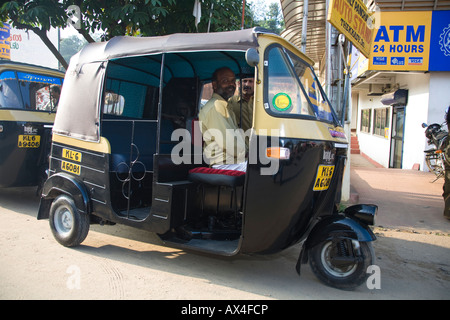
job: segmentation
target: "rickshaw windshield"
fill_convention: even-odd
[[[268,108],[265,109],[271,114],[280,117],[299,117],[315,119],[330,122],[335,120],[333,111],[324,93],[312,68],[303,60],[288,50],[279,46],[275,45],[268,48],[265,58],[266,74],[268,86]]]
[[[56,111],[63,79],[47,75],[8,70],[2,72],[0,75],[0,108],[4,108],[47,111],[57,112]]]

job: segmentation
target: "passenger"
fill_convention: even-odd
[[[224,67],[216,70],[213,74],[212,79],[213,93],[212,97],[199,112],[199,117],[203,138],[205,142],[204,154],[213,168],[231,170],[246,171],[247,164],[246,157],[247,149],[243,132],[238,128],[235,116],[233,112],[227,108],[227,100],[234,95],[236,88],[236,80],[234,72],[228,68]]]
[[[253,107],[254,85],[254,78],[245,78],[241,80],[242,84],[242,96],[238,95],[235,95],[229,99],[228,104],[228,108],[234,112],[237,121],[240,126],[245,132],[252,127],[253,113]],[[240,105],[242,100],[242,111]]]
[[[50,99],[48,103],[44,106],[43,110],[50,111],[56,111],[59,102],[60,96],[60,87],[56,85],[52,85],[50,88]]]

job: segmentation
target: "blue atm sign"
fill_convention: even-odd
[[[379,21],[376,22],[378,26],[375,31],[369,61],[369,70],[375,70],[422,71],[450,71],[450,11],[426,11],[422,12],[381,12]]]

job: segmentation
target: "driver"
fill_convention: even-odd
[[[203,138],[205,142],[204,154],[213,168],[243,171],[246,172],[247,163],[245,159],[247,149],[244,136],[243,131],[238,129],[235,114],[227,108],[227,100],[233,96],[236,90],[236,80],[234,72],[225,66],[214,71],[212,78],[213,94],[211,98],[199,112],[199,117]]]

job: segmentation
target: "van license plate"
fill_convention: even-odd
[[[40,136],[38,135],[19,135],[18,138],[18,147],[21,148],[38,148],[40,145]]]
[[[61,169],[64,171],[78,175],[80,175],[81,170],[81,166],[77,164],[72,163],[64,161],[62,161],[61,164]]]
[[[333,165],[319,165],[314,184],[313,191],[321,191],[326,190],[329,188],[334,171],[335,166]]]

